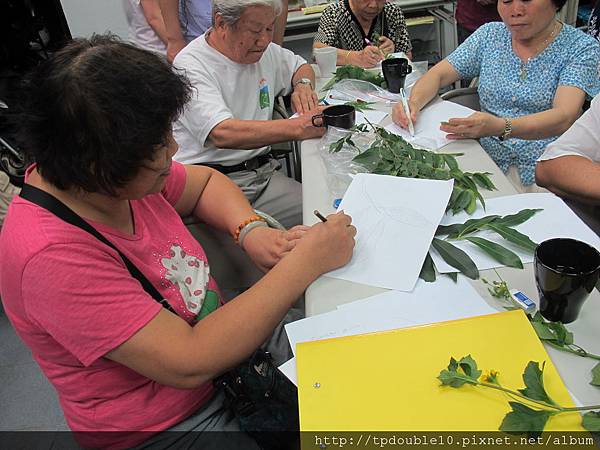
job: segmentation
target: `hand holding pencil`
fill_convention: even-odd
[[[411,124],[412,124],[413,129],[411,133],[414,135],[414,129],[419,111],[419,109],[410,99],[406,99],[406,106],[403,101],[394,104],[392,111],[392,119],[394,123],[403,128],[410,130]],[[408,109],[409,113],[406,113]]]

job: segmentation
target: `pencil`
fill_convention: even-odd
[[[327,220],[318,210],[314,210],[314,214],[323,222],[327,222]]]

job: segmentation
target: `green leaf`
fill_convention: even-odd
[[[468,191],[470,195],[470,201],[465,210],[468,214],[473,214],[477,207],[477,191]]]
[[[458,224],[457,225],[458,232],[455,232],[450,235],[449,238],[453,239],[467,234],[475,232],[485,227],[489,223],[493,221],[500,216],[497,215],[491,215],[476,219],[470,219],[465,222],[462,225]]]
[[[485,227],[494,231],[507,240],[533,253],[538,245],[534,242],[527,236],[514,229],[500,223],[491,222]]]
[[[429,253],[427,254],[420,272],[419,277],[420,278],[427,282],[433,282],[436,280],[436,276],[433,261]]]
[[[497,220],[496,223],[503,225],[507,227],[513,227],[521,224],[533,217],[537,212],[542,211],[542,209],[524,209],[515,214],[505,216]]]
[[[473,279],[477,279],[479,276],[479,272],[476,266],[470,257],[465,252],[446,241],[434,237],[432,244],[446,263],[457,269],[467,277]]]
[[[476,381],[481,375],[482,371],[478,370],[476,361],[470,356],[472,355],[468,355],[458,360],[458,364],[465,374],[466,375]]]
[[[452,210],[454,214],[463,210],[467,207],[469,203],[471,198],[471,194],[470,191],[464,190],[458,195],[458,196],[456,200],[452,206]]]
[[[589,383],[595,386],[599,386],[600,388],[600,363],[599,363],[591,370],[592,376],[592,381]]]
[[[483,238],[470,236],[463,238],[476,245],[483,250],[490,256],[497,261],[507,266],[523,269],[522,263],[518,255],[502,246]]]
[[[370,148],[354,157],[352,160],[363,165],[367,166],[372,166],[376,164],[380,159],[379,148],[375,147],[370,147]]]
[[[447,385],[456,388],[460,387],[467,383],[470,384],[476,384],[476,381],[481,372],[479,370],[479,375],[475,378],[464,372],[463,363],[469,372],[470,373],[478,373],[475,361],[469,356],[462,358],[459,363],[451,356],[450,362],[446,369],[442,370],[437,378],[441,381],[442,385]],[[459,373],[459,369],[463,371]]]
[[[516,402],[509,402],[512,409],[504,418],[498,430],[513,434],[527,434],[532,437],[540,436],[549,418],[556,413],[545,410],[535,410],[523,404]]]
[[[447,276],[450,278],[455,282],[453,283],[457,283],[458,277],[458,272],[451,272],[443,274]]]
[[[524,389],[518,389],[522,394],[532,399],[543,401],[550,404],[555,404],[545,391],[543,380],[543,372],[545,365],[545,361],[542,365],[541,370],[538,362],[533,361],[529,361],[523,374],[523,378],[526,388]]]
[[[459,223],[458,224],[446,225],[439,225],[437,229],[436,230],[435,235],[444,235],[448,234],[449,235],[458,234],[464,225]]]
[[[585,429],[591,432],[600,432],[600,411],[591,411],[584,414],[583,417],[582,424]]]
[[[573,344],[574,340],[573,337],[573,333],[567,330],[565,326],[560,322],[547,322],[547,326],[553,333],[555,337],[555,343],[561,346],[569,345]]]
[[[449,168],[451,170],[459,170],[459,167],[455,157],[453,155],[447,154],[441,154],[446,164]]]
[[[540,340],[546,340],[553,341],[555,340],[555,336],[545,323],[535,322],[531,323],[537,335]]]
[[[490,180],[489,175],[491,175],[491,173],[485,172],[483,173],[475,173],[471,174],[472,177],[476,184],[488,190],[496,190],[496,188],[492,181]]]

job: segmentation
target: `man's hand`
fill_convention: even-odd
[[[486,136],[499,136],[503,133],[505,125],[505,121],[501,118],[495,116],[491,114],[482,112],[477,112],[465,118],[451,118],[448,122],[444,123],[440,126],[440,130],[449,133],[446,137],[451,140],[470,139],[474,139]]]
[[[258,267],[265,273],[276,264],[297,245],[298,240],[302,238],[309,228],[303,225],[299,225],[287,231],[283,231],[266,227],[258,227],[250,230],[243,240],[243,248]]]
[[[172,64],[177,54],[187,45],[184,39],[178,40],[168,40],[167,47],[167,60]]]
[[[393,41],[387,37],[385,36],[380,36],[379,39],[379,49],[384,53],[382,54],[386,55],[395,51],[395,45]]]
[[[289,119],[290,125],[297,127],[296,140],[302,140],[320,137],[324,135],[326,131],[326,127],[323,126],[315,127],[312,120],[315,115],[321,114],[322,112],[327,106],[317,106],[317,107],[295,118]],[[322,118],[319,118],[314,121],[318,125],[322,125]]]
[[[318,97],[316,93],[312,87],[306,84],[298,83],[295,87],[293,92],[291,95],[291,104],[293,111],[298,113],[302,115],[303,114],[317,107],[318,103]]]

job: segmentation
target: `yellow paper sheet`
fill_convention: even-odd
[[[300,419],[301,431],[494,431],[498,429],[504,417],[511,409],[508,403],[510,399],[505,393],[483,387],[466,385],[458,389],[441,385],[437,377],[442,369],[446,368],[452,355],[456,360],[471,353],[480,370],[499,370],[499,383],[513,389],[524,388],[522,374],[529,360],[546,362],[544,374],[545,387],[549,395],[561,406],[574,406],[565,387],[549,357],[522,311],[511,311],[490,315],[385,332],[302,343],[297,345],[297,357]],[[581,430],[581,416],[577,413],[566,413],[551,417],[544,430]]]

